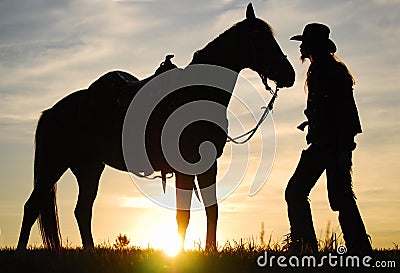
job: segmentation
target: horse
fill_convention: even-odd
[[[88,88],[71,93],[43,112],[38,122],[35,135],[34,180],[34,187],[24,206],[22,223],[17,250],[26,249],[33,224],[38,220],[43,243],[46,248],[53,250],[61,250],[61,237],[58,220],[56,197],[56,184],[65,171],[70,169],[76,178],[79,188],[78,200],[74,212],[84,249],[94,249],[91,224],[93,204],[97,194],[100,177],[106,165],[124,171],[130,172],[124,159],[121,137],[124,125],[124,118],[130,103],[141,88],[154,78],[164,75],[163,71],[158,71],[147,79],[140,80],[126,72],[112,71],[101,77]],[[295,78],[294,69],[276,41],[271,26],[256,16],[251,2],[247,7],[245,19],[235,24],[201,49],[195,52],[191,61],[183,71],[195,65],[213,65],[234,71],[238,75],[242,69],[248,68],[258,73],[267,89],[267,79],[274,81],[277,87],[281,88],[293,86]],[[195,173],[185,173],[169,165],[159,152],[161,146],[159,132],[162,121],[166,123],[165,107],[156,108],[148,123],[155,125],[149,134],[154,136],[145,139],[146,145],[155,156],[150,156],[153,169],[175,173],[176,201],[185,205],[176,209],[178,232],[184,241],[190,217],[191,193],[197,189],[193,179],[197,178],[200,193],[203,199],[207,218],[206,249],[215,249],[218,214],[216,190],[217,158],[221,155],[227,139],[227,128],[214,127],[206,122],[200,121],[193,125],[191,130],[183,131],[180,141],[185,160],[192,162],[199,160],[198,146],[205,140],[213,142],[217,151],[214,160],[207,170]],[[181,88],[179,95],[167,102],[179,107],[197,100],[207,100],[216,102],[226,110],[233,92],[218,92],[218,88],[207,86]],[[166,70],[174,68],[164,64],[159,69]],[[179,189],[185,191],[190,196],[181,196]],[[231,79],[232,90],[238,77]],[[145,132],[137,132],[137,139],[141,138]],[[167,59],[165,64],[171,64]]]

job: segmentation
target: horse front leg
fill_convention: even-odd
[[[187,228],[189,224],[190,216],[190,209],[193,189],[194,187],[194,176],[184,174],[176,172],[176,202],[177,208],[176,217],[178,229],[178,233],[181,238],[181,249],[185,248],[184,247],[184,243],[186,235]]]
[[[197,176],[200,188],[201,194],[205,207],[207,219],[206,249],[211,250],[216,250],[216,238],[218,215],[218,207],[216,191],[216,185],[217,165],[216,161],[213,166],[209,170],[202,174]]]
[[[95,200],[97,193],[99,184],[99,180],[105,166],[101,163],[92,163],[91,162],[84,164],[78,164],[71,168],[72,171],[76,177],[78,182],[79,190],[78,199],[74,213],[77,221],[82,241],[83,248],[88,250],[94,249],[94,243],[92,233],[92,229],[91,225],[93,204]]]

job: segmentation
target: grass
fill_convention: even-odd
[[[342,266],[338,263],[335,267],[329,266],[327,259],[322,267],[294,267],[290,266],[289,260],[302,262],[302,258],[309,257],[307,251],[297,256],[289,256],[287,249],[290,238],[288,234],[279,242],[272,242],[272,234],[265,241],[263,223],[258,242],[253,238],[244,240],[227,242],[219,247],[217,251],[205,251],[199,246],[197,250],[184,251],[172,259],[162,251],[149,248],[145,249],[136,247],[129,247],[129,240],[126,235],[118,234],[114,244],[107,242],[103,243],[91,251],[71,247],[68,242],[60,253],[55,253],[42,248],[33,247],[22,253],[17,253],[13,248],[6,248],[0,249],[0,272],[9,273],[17,272],[64,273],[84,273],[88,272],[103,273],[183,273],[187,272],[194,273],[217,273],[226,272],[233,273],[237,272],[244,273],[257,272],[330,272],[399,272],[400,264],[400,249],[396,243],[392,249],[375,249],[373,260],[368,263],[374,265],[377,261],[386,263],[386,268],[382,270],[375,267],[367,268],[360,263],[360,267],[348,267]],[[342,258],[344,262],[347,256],[338,255],[336,251],[337,247],[344,244],[341,235],[337,236],[337,230],[331,229],[329,222],[324,235],[320,234],[319,247],[319,252],[314,255],[317,266],[323,257],[336,254],[336,260]],[[266,254],[270,263],[273,255],[272,265],[268,263],[264,266],[259,266],[257,261],[262,262],[266,261],[265,256]],[[279,267],[277,261],[278,257],[285,260],[286,268]],[[389,268],[388,262],[394,262]]]
[[[257,259],[266,252],[268,256],[286,256],[286,262],[289,257],[284,248],[284,243],[278,244],[256,245],[253,240],[240,240],[227,243],[217,251],[191,250],[180,254],[174,258],[170,258],[160,250],[148,249],[142,249],[134,247],[117,247],[109,245],[104,245],[92,251],[87,251],[77,248],[68,248],[57,254],[41,248],[32,248],[23,253],[17,253],[12,249],[0,249],[0,272],[8,273],[19,272],[62,273],[66,272],[71,273],[91,272],[102,273],[126,272],[135,273],[182,273],[186,272],[195,273],[200,272],[204,273],[223,272],[338,272],[397,272],[400,265],[400,251],[397,245],[391,249],[382,249],[374,251],[374,261],[395,261],[397,268],[387,268],[383,271],[376,268],[358,268],[332,267],[326,266],[319,268],[290,268],[281,268],[277,266],[276,259],[273,267],[261,267],[257,265]],[[323,249],[315,256],[317,260],[331,252],[329,248]]]

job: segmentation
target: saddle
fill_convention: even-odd
[[[143,86],[152,79],[161,74],[177,67],[171,60],[174,55],[167,55],[164,60],[155,71],[155,73],[146,79],[141,80],[127,72],[121,71],[111,71],[103,75],[95,81],[89,86],[81,100],[79,107],[78,116],[79,123],[84,136],[90,141],[90,139],[97,139],[101,142],[104,141],[117,144],[115,149],[118,154],[122,146],[121,133],[126,113],[132,100]],[[154,152],[150,147],[148,154],[154,170],[162,170],[165,178],[165,171],[171,172],[162,155],[159,151]],[[152,125],[149,130],[149,143],[157,141],[158,126]],[[152,144],[146,144],[146,146],[152,146]],[[161,115],[165,115],[164,110]]]
[[[91,135],[102,141],[117,144],[115,150],[120,153],[122,145],[121,135],[126,113],[134,97],[144,85],[160,74],[178,67],[170,61],[174,55],[167,55],[162,63],[158,67],[153,75],[145,79],[141,80],[126,72],[120,71],[111,71],[102,76],[90,85],[80,105],[79,118],[83,127],[85,127],[90,140]],[[163,183],[165,186],[166,174],[174,171],[165,158],[161,146],[161,134],[164,125],[169,116],[178,108],[186,103],[196,99],[203,92],[197,92],[197,90],[189,90],[183,89],[169,96],[161,103],[156,107],[149,118],[145,133],[145,143],[147,155],[154,171],[161,171]],[[200,159],[198,152],[199,145],[204,141],[213,140],[217,148],[217,152],[218,158],[222,153],[223,148],[226,142],[226,133],[217,126],[197,122],[195,125],[191,125],[187,130],[183,131],[179,143],[182,154],[186,161],[194,163]],[[142,170],[139,161],[135,169],[146,174],[148,170]],[[157,88],[163,88],[166,86],[158,86],[154,91],[150,90],[145,91],[154,92],[158,92]],[[190,92],[195,97],[187,96],[186,92]],[[141,174],[134,171],[135,174],[140,175]],[[190,87],[196,89],[201,87]],[[175,79],[171,78],[172,83]]]
[[[143,80],[141,80],[129,73],[124,71],[111,71],[103,75],[91,84],[88,88],[79,106],[79,119],[81,122],[81,126],[87,129],[86,131],[94,133],[98,135],[101,131],[109,129],[111,124],[115,123],[116,119],[123,119],[125,113],[128,108],[131,101],[140,89],[142,87],[151,79],[164,72],[177,67],[176,65],[171,62],[173,55],[167,55],[164,61],[159,66],[153,75]]]

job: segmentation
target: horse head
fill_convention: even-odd
[[[256,17],[252,4],[250,3],[247,7],[245,20],[241,22],[243,26],[245,38],[243,42],[242,48],[245,52],[245,55],[247,59],[247,67],[257,72],[260,76],[267,90],[271,88],[267,85],[267,79],[274,81],[278,87],[289,87],[293,86],[295,79],[295,71],[275,39],[272,28],[264,21]]]

